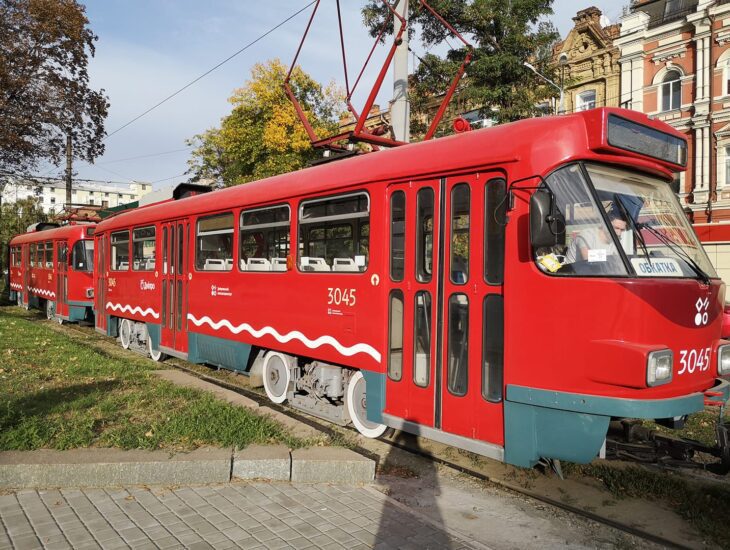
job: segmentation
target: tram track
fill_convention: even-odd
[[[593,522],[607,526],[643,540],[671,548],[688,548],[692,547],[663,536],[589,510],[586,506],[569,502],[562,493],[559,499],[528,487],[459,463],[443,455],[443,451],[434,450],[434,447],[448,447],[425,439],[421,437],[414,436],[415,445],[394,441],[389,438],[393,431],[391,430],[382,437],[373,441],[425,459],[481,482],[506,490]],[[357,430],[351,427],[336,426],[292,407],[271,403],[264,393],[243,385],[225,381],[190,367],[186,361],[175,358],[168,358],[163,365],[186,373],[206,382],[236,393],[306,424],[316,429],[329,438],[338,438],[338,429],[354,436],[359,436]],[[84,340],[113,346],[120,352],[127,351],[118,346],[114,340],[109,337],[96,333],[93,328],[75,325],[66,324],[61,327],[53,327],[62,332],[72,332],[83,336]],[[364,455],[383,460],[383,454],[356,443],[353,448]],[[98,350],[107,353],[105,349]]]

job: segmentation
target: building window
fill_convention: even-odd
[[[596,106],[596,89],[591,89],[578,94],[576,104],[576,111],[583,111],[595,108]]]
[[[672,70],[667,72],[662,81],[661,88],[661,98],[662,110],[663,112],[679,109],[681,104],[681,74],[677,71]]]

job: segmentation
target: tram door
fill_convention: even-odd
[[[23,280],[22,299],[23,304],[27,306],[29,303],[30,293],[29,295],[30,275],[30,245],[24,244],[22,247]]]
[[[487,273],[494,258],[503,257],[503,249],[491,244],[490,236],[496,228],[504,230],[496,210],[504,207],[504,195],[493,193],[496,182],[504,183],[504,178],[497,174],[480,174],[443,179],[437,181],[392,186],[388,196],[390,207],[390,266],[388,374],[386,385],[386,413],[450,433],[499,444],[503,444],[503,417],[501,403],[501,370],[494,370],[497,362],[501,368],[502,312],[502,280]]]
[[[95,318],[96,328],[107,331],[106,299],[108,274],[107,267],[108,250],[107,249],[108,238],[105,233],[96,239],[95,245],[97,266],[94,273],[95,283],[95,303],[96,313]]]
[[[186,219],[162,224],[162,245],[163,243],[161,330],[161,346],[181,352],[187,353],[187,334],[186,330],[188,270],[189,223]]]
[[[69,262],[68,251],[68,241],[59,241],[56,245],[57,279],[56,298],[56,314],[66,317],[69,317],[68,294],[68,266]]]

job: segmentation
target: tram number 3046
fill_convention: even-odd
[[[700,349],[680,350],[680,360],[681,368],[677,374],[681,375],[685,373],[704,372],[710,369],[710,357],[711,347],[706,347],[708,348]]]
[[[336,306],[344,305],[352,307],[356,304],[356,289],[343,289],[335,287],[328,287],[328,305],[338,305]]]

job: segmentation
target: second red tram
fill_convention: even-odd
[[[93,235],[95,224],[75,224],[64,226],[40,223],[30,227],[27,233],[13,237],[9,245],[10,266],[9,273],[10,299],[27,308],[34,307],[45,311],[48,318],[60,321],[79,321],[93,318],[93,286],[94,244]]]
[[[96,229],[96,329],[121,338],[124,347],[145,347],[157,361],[167,354],[245,372],[261,379],[269,397],[343,424],[351,421],[363,435],[378,437],[389,425],[520,466],[534,465],[541,457],[586,462],[600,453],[611,417],[674,419],[703,409],[707,391],[714,401],[728,399],[728,383],[719,377],[730,373],[730,345],[719,337],[725,290],[686,219],[668,183],[686,162],[686,140],[669,126],[638,113],[616,109],[599,109],[555,118],[534,119],[366,155],[207,194],[125,212],[101,222]]]

